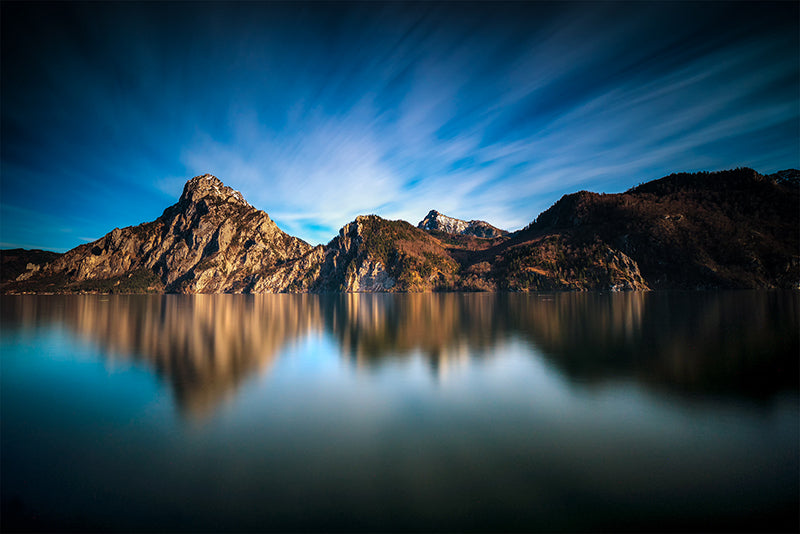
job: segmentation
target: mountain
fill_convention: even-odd
[[[750,168],[711,173],[674,174],[616,194],[600,194],[584,191],[564,196],[523,230],[509,234],[480,221],[461,221],[431,211],[417,228],[404,221],[390,221],[374,215],[360,216],[343,227],[327,245],[314,247],[281,231],[267,214],[249,205],[240,194],[208,174],[188,181],[178,202],[152,222],[112,231],[101,239],[22,269],[20,261],[0,285],[4,292],[167,292],[190,293],[487,291],[685,289],[722,288],[800,288],[800,172],[792,169],[764,177]],[[21,252],[5,251],[8,256],[23,257]]]
[[[509,232],[497,228],[484,221],[477,220],[465,221],[447,216],[440,213],[435,210],[431,210],[422,221],[418,222],[418,228],[430,231],[437,231],[451,234],[468,235],[483,238],[493,238],[505,235]]]
[[[44,265],[58,258],[61,254],[54,252],[35,249],[31,250],[18,248],[12,249],[0,250],[0,282],[13,281],[29,272],[31,273],[36,272]]]
[[[459,266],[439,240],[405,221],[389,221],[374,215],[360,216],[340,230],[339,235],[324,247],[317,247],[300,258],[287,263],[264,275],[253,286],[255,292],[279,292],[283,291],[300,292],[374,292],[378,291],[411,292],[454,289],[456,283]]]
[[[137,292],[144,291],[190,293],[246,292],[256,275],[290,259],[296,258],[311,249],[310,245],[281,231],[265,212],[255,209],[243,199],[240,193],[226,186],[215,176],[202,175],[188,181],[178,202],[168,208],[155,221],[121,229],[117,228],[98,240],[72,249],[20,282],[13,288],[17,291],[94,291]]]
[[[637,186],[624,193],[605,195],[585,191],[565,196],[543,213],[527,228],[514,236],[513,245],[519,257],[542,248],[544,242],[558,240],[560,250],[579,251],[579,256],[585,257],[607,247],[636,262],[642,277],[651,289],[744,288],[761,288],[798,287],[800,279],[800,174],[796,169],[764,177],[750,168],[710,173],[676,174]],[[506,276],[510,284],[521,280],[515,271]]]

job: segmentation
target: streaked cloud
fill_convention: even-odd
[[[751,166],[764,173],[800,165],[800,59],[796,4],[572,4],[566,3],[452,4],[91,5],[79,7],[38,7],[59,12],[30,36],[6,28],[33,18],[35,8],[4,7],[2,204],[62,220],[77,212],[91,223],[71,224],[77,235],[101,235],[112,228],[152,219],[179,195],[186,178],[208,172],[216,175],[274,218],[282,228],[311,242],[326,242],[358,214],[372,213],[417,223],[431,208],[464,219],[480,218],[509,229],[523,227],[562,195],[580,189],[615,192],[672,172]],[[48,233],[47,225],[39,224],[42,241],[61,248],[80,244]],[[0,227],[3,241],[19,241],[17,228],[7,223]],[[8,213],[3,218],[36,228],[33,217]]]

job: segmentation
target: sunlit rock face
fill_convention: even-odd
[[[310,250],[301,257],[277,266],[270,270],[254,276],[250,289],[251,293],[282,293],[286,292],[297,293],[306,293],[311,291],[318,283],[321,268],[326,258],[326,249],[322,246],[317,246]]]
[[[385,237],[390,246],[396,245],[383,223],[392,224],[374,216],[366,217],[360,216],[340,230],[339,235],[329,243],[324,265],[321,269],[321,277],[317,287],[334,288],[347,292],[388,292],[397,287],[396,273],[391,273],[387,270],[391,261],[390,254],[382,254],[371,248],[371,241],[378,236]]]
[[[458,265],[438,240],[404,221],[390,221],[374,215],[360,216],[340,229],[339,234],[324,247],[317,247],[298,259],[290,261],[256,278],[252,288],[253,292],[426,292],[442,288],[451,289],[456,285]]]
[[[92,280],[107,280],[110,289],[122,285],[122,289],[140,279],[143,286],[130,289],[158,290],[181,293],[236,293],[250,291],[255,275],[287,260],[299,257],[312,248],[308,244],[281,231],[265,212],[256,209],[246,202],[240,193],[225,185],[213,175],[202,175],[188,181],[178,202],[165,210],[157,220],[134,227],[118,228],[97,241],[73,249],[45,268],[46,274],[62,276],[66,283],[78,284]],[[85,289],[93,289],[89,283]]]
[[[418,228],[426,230],[435,230],[451,234],[466,235],[483,238],[492,238],[507,234],[508,232],[497,228],[484,221],[476,220],[466,221],[450,217],[440,213],[435,210],[431,210],[422,221],[418,224]]]

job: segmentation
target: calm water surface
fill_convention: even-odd
[[[0,311],[1,481],[3,529],[158,531],[324,530],[509,531],[656,530],[797,530],[800,494],[798,380],[800,293],[725,292],[719,293],[350,295],[336,296],[2,296]]]

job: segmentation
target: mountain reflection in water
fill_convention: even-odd
[[[0,512],[3,530],[164,532],[433,531],[752,531],[796,529],[800,491],[798,458],[798,323],[800,293],[758,292],[560,294],[9,296],[0,298]]]
[[[521,339],[573,381],[583,383],[632,378],[648,386],[697,393],[744,395],[751,398],[767,398],[780,391],[798,388],[798,294],[763,292],[679,293],[629,293],[617,294],[407,294],[282,295],[34,296],[3,297],[2,327],[40,328],[46,325],[62,325],[82,339],[97,346],[111,360],[131,358],[145,363],[170,385],[181,412],[190,417],[205,417],[252,375],[268,372],[283,347],[314,334],[327,335],[337,343],[342,357],[360,367],[374,367],[393,360],[423,357],[437,378],[475,358],[491,358],[511,339]]]

